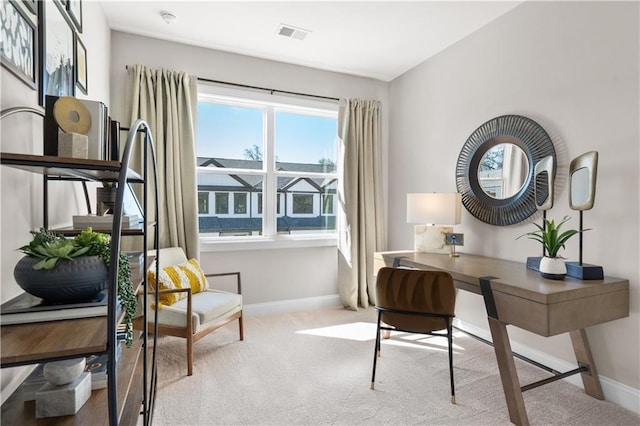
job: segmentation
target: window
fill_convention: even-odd
[[[218,215],[227,215],[229,211],[229,193],[215,192],[215,213]]]
[[[198,192],[198,213],[201,214],[208,214],[209,212],[209,193],[207,192]]]
[[[234,193],[234,214],[238,215],[239,214],[243,215],[247,213],[247,193]]]
[[[292,196],[292,213],[295,215],[309,215],[313,214],[314,200],[313,194],[297,194],[293,193]]]
[[[335,235],[336,229],[335,203],[334,199],[338,181],[337,128],[337,104],[320,101],[287,98],[201,84],[199,88],[197,140],[199,230],[201,237],[245,236],[274,238],[280,235],[302,234],[306,235],[325,234]]]

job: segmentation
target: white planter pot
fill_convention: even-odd
[[[565,277],[567,272],[565,263],[563,258],[557,258],[543,257],[540,263],[539,270],[543,278],[555,280],[561,280]]]

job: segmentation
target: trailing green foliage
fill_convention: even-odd
[[[548,257],[558,257],[557,254],[560,248],[564,248],[567,240],[579,232],[580,231],[572,229],[560,233],[560,229],[563,224],[570,220],[570,216],[565,216],[562,221],[556,225],[554,220],[550,220],[544,219],[544,227],[543,227],[536,223],[533,224],[539,229],[536,231],[526,233],[516,238],[518,239],[524,236],[537,241],[541,243],[546,250]]]
[[[81,256],[100,256],[108,269],[111,261],[111,254],[110,235],[93,231],[89,226],[73,239],[69,239],[42,228],[37,231],[30,231],[33,236],[32,242],[18,249],[28,255],[43,259],[35,265],[33,269],[53,269],[59,259],[72,259]],[[120,252],[118,262],[117,293],[120,302],[125,311],[124,320],[126,337],[125,341],[127,346],[131,346],[133,339],[133,330],[132,323],[137,305],[137,299],[131,281],[131,272],[129,262],[125,253]]]

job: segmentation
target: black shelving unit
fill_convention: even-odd
[[[143,253],[149,253],[147,232],[151,227],[154,231],[154,247],[158,247],[158,196],[156,188],[150,195],[148,183],[152,180],[157,189],[157,177],[153,139],[147,123],[143,120],[137,120],[131,128],[122,130],[127,132],[127,139],[121,161],[109,161],[65,158],[50,156],[0,153],[0,164],[43,175],[44,227],[48,229],[48,182],[53,180],[80,181],[85,189],[85,196],[88,200],[85,182],[117,182],[116,202],[114,208],[114,219],[111,231],[111,259],[118,259],[122,235],[138,235],[143,237]],[[2,341],[0,367],[10,367],[85,356],[97,353],[107,353],[110,360],[116,360],[117,340],[117,324],[121,321],[122,313],[118,307],[117,292],[118,262],[111,262],[108,273],[109,288],[115,290],[108,292],[108,314],[106,318],[97,318],[2,326],[0,330]],[[144,326],[134,347],[124,351],[131,351],[126,374],[118,369],[115,362],[110,362],[107,369],[108,381],[106,403],[108,407],[108,424],[114,426],[120,424],[136,424],[141,413],[144,425],[151,425],[156,394],[157,370],[155,349],[157,332],[149,333],[147,317],[149,302],[146,272],[149,266],[146,255],[141,280],[143,299]],[[39,347],[36,343],[25,354],[16,348],[24,349],[19,342],[30,335],[33,326],[50,327],[54,336],[68,326],[70,335],[78,329],[97,330],[106,326],[106,338],[99,337],[89,342],[77,342],[69,348],[68,342],[60,343],[60,348],[56,348],[56,342],[44,342]],[[139,228],[122,230],[123,203],[125,187],[128,183],[142,184],[143,225]],[[12,403],[11,398],[2,406],[2,422],[9,424],[36,424],[33,408],[19,402]],[[94,394],[77,415],[48,419],[48,424],[84,424],[96,412],[104,409],[103,405],[104,396],[99,390],[93,402]],[[141,174],[133,172],[129,167],[133,148],[138,143],[143,143],[144,166]],[[154,222],[149,221],[149,196],[155,199],[153,212]],[[55,231],[68,235],[74,235],[80,231],[66,228]],[[40,112],[27,108],[12,112]],[[129,382],[118,386],[119,379]],[[99,416],[90,424],[97,424]],[[154,301],[158,305],[157,292]],[[157,324],[157,312],[153,322]],[[136,395],[140,388],[142,395]]]

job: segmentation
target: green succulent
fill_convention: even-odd
[[[18,249],[28,255],[43,259],[32,267],[37,270],[44,269],[53,269],[60,259],[72,260],[80,256],[100,256],[108,269],[111,259],[110,235],[93,231],[89,226],[73,239],[69,239],[42,228],[37,231],[31,231],[33,238],[29,244]],[[133,330],[132,323],[137,305],[137,299],[131,281],[131,272],[129,262],[125,253],[120,251],[118,261],[117,294],[120,302],[125,311],[123,322],[126,326],[125,331],[126,336],[125,341],[127,346],[131,346],[133,339]]]
[[[56,265],[59,259],[66,259],[71,260],[76,257],[86,255],[90,248],[87,246],[79,246],[74,240],[70,240],[43,229],[37,231],[30,231],[34,237],[32,241],[19,249],[26,254],[43,259],[33,266],[34,270],[47,269],[53,269]]]
[[[573,236],[579,233],[579,231],[574,229],[568,230],[560,233],[560,229],[564,223],[571,219],[569,216],[565,216],[562,221],[556,225],[554,220],[550,220],[544,219],[544,227],[536,223],[533,224],[538,228],[538,230],[521,235],[515,239],[518,239],[526,235],[526,237],[540,242],[546,250],[548,257],[557,257],[557,254],[560,249],[565,247],[565,243]]]

